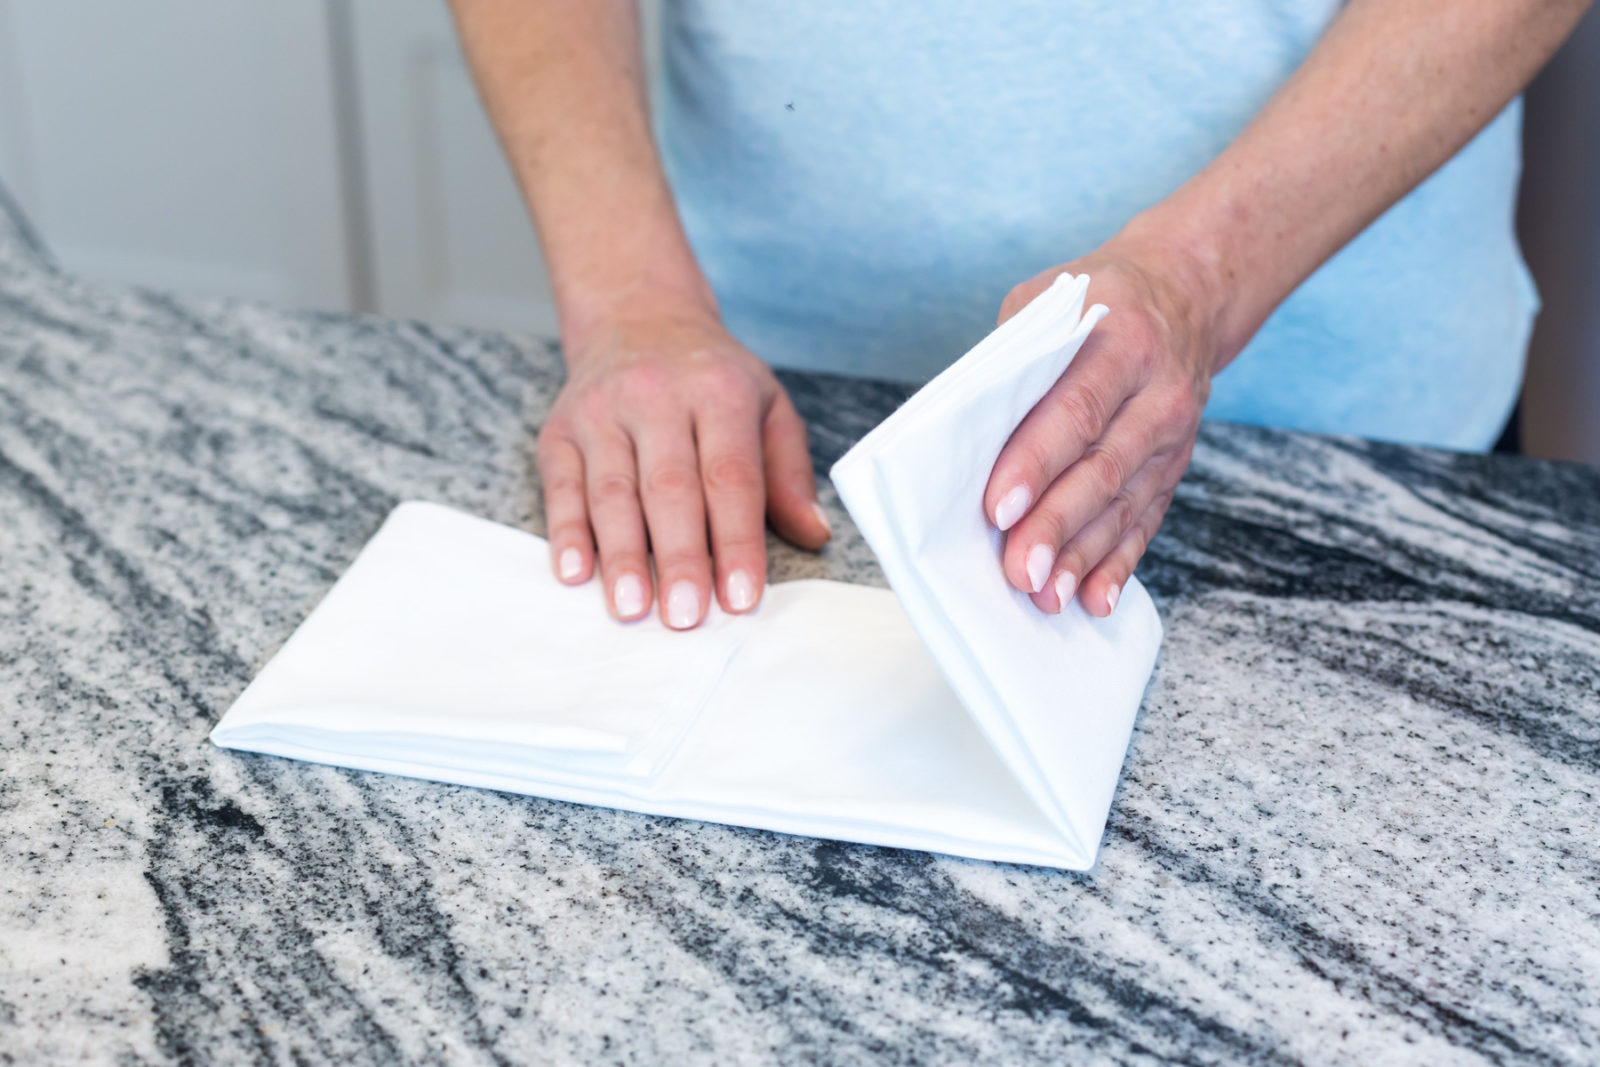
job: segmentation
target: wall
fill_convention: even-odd
[[[1521,413],[1522,448],[1531,454],[1600,464],[1600,6],[1596,6],[1526,94],[1525,159],[1519,227],[1526,257],[1540,287],[1543,306],[1532,341]]]

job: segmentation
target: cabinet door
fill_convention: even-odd
[[[453,25],[444,0],[356,0],[353,10],[356,71],[377,308],[385,314],[554,334],[555,316],[546,275],[533,230],[460,53]]]
[[[384,314],[555,334],[556,318],[547,275],[532,226],[465,65],[445,0],[353,0],[355,54],[364,168],[371,225],[376,303]],[[648,70],[657,70],[658,0],[641,0]]]
[[[276,0],[269,4],[220,4],[212,0],[0,0],[0,172],[62,264],[85,275],[203,294],[243,296],[299,305],[343,308],[350,300],[351,270],[339,161],[328,9],[323,0]]]

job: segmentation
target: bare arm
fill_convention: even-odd
[[[1168,227],[1232,296],[1213,298],[1221,310],[1217,333],[1224,359],[1231,359],[1289,292],[1382,213],[1453,156],[1520,92],[1573,30],[1591,0],[1409,0],[1405,3],[1355,0],[1337,20],[1306,62],[1227,151],[1143,221],[1153,227]]]
[[[1008,534],[1005,561],[1008,578],[1047,611],[1059,610],[1076,591],[1090,612],[1109,615],[1119,591],[1159,525],[1189,459],[1211,376],[1232,360],[1280,302],[1315,269],[1470,140],[1521,90],[1576,25],[1589,0],[1352,0],[1299,69],[1227,150],[1169,197],[1134,219],[1101,249],[1067,266],[1092,275],[1091,297],[1115,309],[1058,384],[1021,425],[997,462],[986,494],[985,509]],[[1062,270],[1057,267],[1015,288],[1002,306],[1002,320],[1025,304]]]
[[[460,35],[488,111],[535,222],[550,271],[565,340],[582,341],[619,307],[636,302],[715,313],[714,300],[685,239],[657,153],[648,120],[637,10],[632,0],[451,0]]]
[[[586,581],[598,560],[609,604],[619,619],[637,618],[647,612],[658,585],[661,616],[676,629],[697,625],[715,594],[728,611],[748,611],[758,602],[766,578],[764,516],[789,540],[813,548],[828,540],[827,525],[818,508],[803,424],[770,370],[723,330],[713,297],[685,238],[652,138],[646,104],[637,10],[633,0],[451,0],[457,25],[483,98],[537,227],[556,298],[569,377],[538,442],[554,568],[565,582]]]

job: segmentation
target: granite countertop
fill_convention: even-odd
[[[543,532],[529,445],[560,380],[549,342],[361,317],[300,313],[91,284],[56,270],[10,209],[0,222],[0,1063],[823,1062],[1600,1063],[1600,471],[1505,457],[1477,457],[1208,424],[1191,472],[1142,570],[1168,628],[1095,871],[1081,875],[658,818],[222,751],[205,734],[401,498],[424,497]],[[887,385],[791,375],[822,469],[903,395]],[[775,574],[881,581],[870,555],[826,489],[840,537],[820,557],[776,549]]]

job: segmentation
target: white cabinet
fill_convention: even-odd
[[[458,48],[453,26],[443,0],[356,0],[353,6],[354,69],[359,108],[363,179],[370,221],[373,287],[378,308],[388,314],[507,328],[554,332],[555,315],[534,233]]]
[[[214,0],[0,0],[0,173],[62,263],[90,276],[180,290],[503,328],[554,332],[556,319],[536,238],[459,51],[445,0],[276,0],[269,4],[219,3]],[[654,22],[655,0],[646,0],[645,18]]]
[[[350,305],[353,264],[340,165],[327,6],[320,0],[276,0],[269,4],[218,3],[213,0],[0,0],[0,172],[62,263],[91,276],[189,291],[334,308]]]

